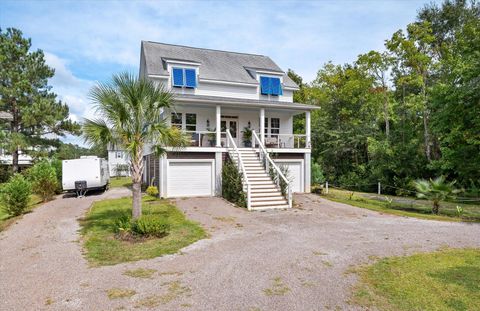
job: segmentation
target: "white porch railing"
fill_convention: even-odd
[[[227,147],[230,157],[237,160],[238,169],[242,177],[247,190],[247,209],[251,211],[251,185],[248,180],[248,179],[242,159],[234,139],[233,138],[229,130],[229,129],[226,130],[227,142],[226,140]]]
[[[265,136],[265,147],[270,148],[308,148],[307,143],[307,134],[270,134],[271,137]]]
[[[210,131],[185,131],[185,133],[191,137],[189,146],[194,147],[215,147],[216,145],[216,132]]]
[[[273,162],[261,141],[254,130],[252,130],[252,146],[254,149],[258,143],[260,159],[267,173],[271,172],[270,171],[270,166],[273,168],[275,173],[277,174],[278,178],[276,178],[277,185],[281,190],[280,183],[281,178],[287,187],[286,192],[282,194],[287,196],[288,205],[291,209],[292,205],[292,191],[291,182],[286,178],[277,165]]]

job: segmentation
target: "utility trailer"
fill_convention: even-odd
[[[88,190],[93,190],[100,189],[107,190],[109,183],[109,176],[108,161],[102,158],[99,158],[95,156],[83,156],[78,159],[64,160],[62,162],[62,187],[64,192],[75,192],[80,197],[85,195]]]

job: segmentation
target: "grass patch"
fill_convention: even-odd
[[[0,232],[4,230],[9,226],[14,223],[18,220],[22,218],[23,215],[16,216],[12,216],[6,213],[0,203]],[[30,200],[29,206],[27,208],[24,213],[25,214],[30,212],[41,203],[42,203],[42,199],[39,196],[35,195],[31,195]]]
[[[282,296],[286,294],[290,291],[289,287],[285,285],[280,277],[275,277],[272,281],[272,286],[263,290],[266,296]]]
[[[151,238],[137,242],[125,241],[115,239],[114,224],[120,218],[131,215],[131,206],[132,202],[131,198],[126,198],[105,200],[94,203],[92,207],[84,219],[80,221],[86,255],[87,258],[92,265],[111,265],[119,263],[157,257],[162,255],[175,253],[180,249],[198,240],[206,237],[205,231],[199,224],[186,219],[184,214],[167,200],[156,200],[152,198],[145,197],[143,200],[143,214],[155,214],[165,218],[170,225],[170,231],[167,236],[160,238]]]
[[[131,297],[136,294],[136,291],[129,289],[116,288],[112,288],[106,291],[106,292],[109,299],[114,299],[127,298]]]
[[[400,216],[413,217],[423,219],[445,221],[457,221],[480,222],[480,206],[469,204],[455,204],[448,202],[441,202],[440,215],[435,215],[431,213],[431,206],[429,201],[421,200],[417,200],[410,198],[389,196],[387,197],[395,199],[391,204],[381,199],[376,199],[370,194],[358,192],[345,191],[337,189],[330,189],[328,194],[322,196],[333,201],[371,210],[388,214]],[[456,216],[456,205],[462,206],[464,210],[464,214],[461,218]],[[403,202],[409,201],[411,203],[401,203]]]
[[[174,281],[170,283],[166,293],[163,295],[155,295],[149,296],[139,301],[136,307],[142,307],[153,308],[158,306],[161,304],[166,304],[190,292],[190,288],[182,285],[179,281]]]
[[[124,275],[136,278],[152,278],[153,274],[158,270],[153,269],[149,269],[139,268],[138,269],[132,270],[128,270],[124,271]]]
[[[110,182],[110,186],[111,188],[122,187],[129,187],[133,184],[132,183],[131,177],[112,177],[109,182]]]
[[[380,310],[480,310],[480,249],[447,249],[431,253],[419,254],[406,257],[397,257],[385,258],[374,264],[358,269],[360,280],[351,302],[367,307],[374,307]]]

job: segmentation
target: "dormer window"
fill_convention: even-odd
[[[282,86],[281,88],[280,78],[275,77],[271,77],[261,76],[260,79],[260,90],[262,95],[272,95],[274,96],[283,95]]]
[[[195,69],[174,67],[172,70],[172,84],[175,88],[176,87],[195,88],[197,85],[196,70]]]

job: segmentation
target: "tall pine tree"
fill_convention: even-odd
[[[14,172],[18,171],[18,160],[20,151],[25,153],[58,145],[59,141],[58,137],[70,133],[75,134],[79,133],[79,125],[69,119],[69,107],[57,99],[57,95],[51,91],[51,86],[48,85],[48,79],[54,76],[54,70],[47,65],[42,50],[30,51],[32,40],[24,38],[20,30],[13,28],[8,28],[4,33],[0,28],[0,111],[6,112],[11,115],[10,121],[5,119],[0,121],[6,123],[6,137],[3,144],[6,150],[12,154],[13,160],[12,167]]]

